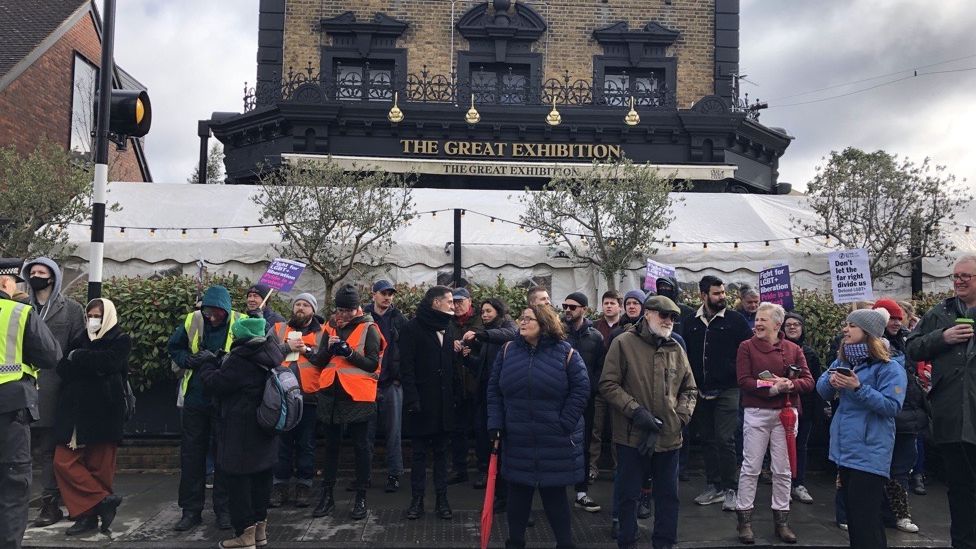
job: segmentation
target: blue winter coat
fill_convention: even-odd
[[[496,358],[488,384],[488,430],[502,429],[501,460],[502,474],[509,481],[524,485],[545,487],[571,485],[584,478],[583,433],[584,424],[582,414],[591,393],[586,366],[579,354],[573,350],[568,342],[544,338],[533,348],[520,337],[502,348]]]
[[[853,368],[862,386],[856,391],[846,389],[840,390],[840,401],[834,413],[830,428],[829,459],[839,466],[866,472],[888,478],[895,437],[895,418],[901,410],[906,393],[907,379],[904,367],[895,361],[870,361]],[[817,381],[817,391],[826,402],[832,401],[837,390],[829,384],[830,370],[826,370]],[[851,366],[836,359],[830,368],[842,365]]]

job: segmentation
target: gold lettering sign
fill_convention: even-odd
[[[432,140],[402,139],[400,142],[403,155],[414,155],[444,157],[517,158],[596,160],[610,161],[622,159],[622,150],[621,145],[588,144],[500,142],[447,140],[443,141]]]

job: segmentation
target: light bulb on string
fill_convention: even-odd
[[[156,229],[154,228],[150,228],[149,232],[149,236],[151,237],[155,237],[156,235]]]
[[[186,228],[182,228],[181,231],[181,238],[184,239],[187,237],[187,230]]]
[[[212,229],[212,234],[213,238],[217,238],[218,236],[218,227],[217,229],[216,227]]]

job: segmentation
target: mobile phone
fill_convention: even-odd
[[[849,368],[845,367],[836,367],[832,370],[843,375],[847,376],[851,376],[853,375],[853,371]]]

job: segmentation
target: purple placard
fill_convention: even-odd
[[[646,263],[644,286],[644,291],[649,291],[657,293],[657,279],[667,277],[672,278],[676,278],[676,272],[675,267],[659,263],[647,258]]]
[[[761,301],[775,303],[784,307],[788,311],[793,310],[794,306],[789,267],[788,265],[782,265],[759,272],[759,291]]]
[[[280,292],[286,292],[290,291],[304,270],[306,265],[300,262],[279,258],[272,261],[268,269],[261,278],[259,282],[267,285]]]

